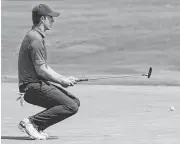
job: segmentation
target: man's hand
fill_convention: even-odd
[[[75,84],[68,78],[63,78],[61,85],[65,88],[70,87],[68,86],[73,86]]]
[[[74,86],[75,83],[76,85],[79,79],[75,77],[71,76],[70,77],[66,78],[63,79],[61,85],[66,88],[69,86]]]
[[[75,77],[71,76],[67,78],[74,84],[76,84],[77,83],[79,79]]]

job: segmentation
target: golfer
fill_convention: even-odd
[[[58,17],[61,13],[53,11],[49,6],[43,4],[39,4],[33,8],[32,13],[32,17],[33,25],[32,29],[28,32],[22,42],[19,53],[18,62],[19,91],[24,94],[24,100],[28,103],[45,108],[46,109],[41,112],[29,117],[22,120],[18,125],[21,130],[29,135],[33,139],[37,139],[42,140],[48,138],[48,134],[43,131],[49,127],[77,113],[80,103],[79,99],[74,96],[70,93],[63,89],[74,85],[78,80],[78,78],[72,77],[67,77],[59,74],[52,69],[47,63],[47,53],[46,42],[45,40],[46,36],[45,31],[50,30],[54,21],[54,17]],[[63,87],[57,87],[49,82],[53,82],[61,85]]]

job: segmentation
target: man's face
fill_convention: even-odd
[[[44,26],[45,30],[50,30],[52,26],[52,24],[54,21],[53,17],[51,16],[46,16],[44,22]]]

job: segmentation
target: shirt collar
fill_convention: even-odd
[[[39,33],[44,39],[46,35],[45,36],[45,32],[43,32],[40,28],[33,25],[32,29],[33,29]]]

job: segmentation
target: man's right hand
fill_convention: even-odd
[[[74,84],[71,80],[67,78],[63,78],[61,85],[65,88],[70,87],[68,86],[73,86]]]

